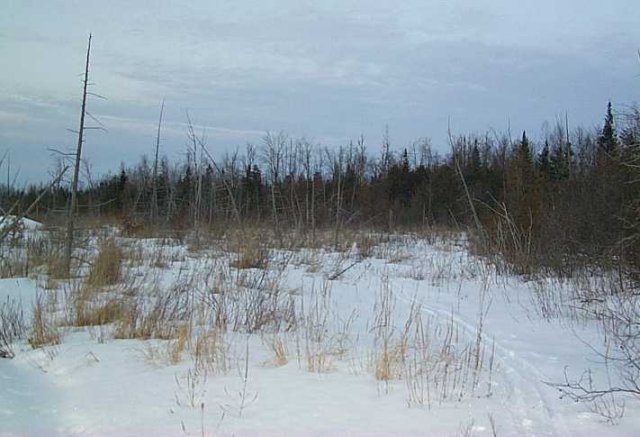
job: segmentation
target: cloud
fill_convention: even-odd
[[[15,111],[10,111],[0,110],[0,125],[7,124],[13,124],[17,123],[20,124],[25,122],[28,118],[27,114],[23,112]]]
[[[96,117],[111,129],[116,129],[138,134],[146,135],[152,138],[157,135],[158,121],[136,118],[126,118],[112,115],[98,114]],[[256,136],[263,135],[265,131],[241,129],[235,129],[224,127],[214,126],[203,124],[192,123],[193,128],[196,133],[203,132],[210,136],[223,139],[239,139],[251,136]],[[188,122],[164,122],[161,126],[162,135],[181,136],[186,136],[188,126]]]
[[[220,150],[257,139],[269,128],[337,143],[363,134],[375,144],[387,124],[398,147],[426,134],[435,138],[434,144],[446,143],[446,119],[452,115],[461,130],[481,130],[506,124],[506,119],[530,129],[566,110],[576,122],[590,125],[608,99],[623,100],[637,89],[635,46],[640,39],[640,10],[632,0],[582,0],[522,2],[507,0],[408,0],[393,3],[380,0],[326,0],[319,2],[276,0],[230,2],[192,1],[82,1],[50,0],[46,2],[12,2],[0,17],[0,45],[5,63],[0,71],[0,141],[32,147],[43,142],[60,144],[70,141],[65,129],[77,124],[84,52],[89,30],[94,33],[91,74],[93,90],[109,100],[89,99],[89,110],[108,126],[108,133],[91,133],[98,149],[118,150],[118,155],[103,153],[101,165],[117,166],[119,159],[134,159],[153,143],[160,101],[167,100],[164,128],[166,150],[180,153],[184,148],[186,111],[205,129],[213,147]],[[17,119],[27,127],[16,130]]]

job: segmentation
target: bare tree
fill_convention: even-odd
[[[158,217],[158,204],[157,183],[158,175],[159,153],[162,120],[163,116],[164,106],[164,101],[163,99],[161,106],[157,130],[154,158],[152,180],[152,200],[151,211],[152,221],[155,222]]]
[[[285,134],[281,132],[276,135],[269,132],[263,138],[264,142],[266,159],[269,171],[272,211],[274,229],[277,236],[280,237],[280,229],[278,215],[277,200],[276,196],[278,187],[280,180],[280,173],[283,162],[283,156],[287,138]]]
[[[71,261],[73,246],[75,218],[77,203],[77,199],[78,183],[80,168],[82,147],[84,138],[86,107],[90,57],[91,43],[92,36],[90,33],[87,47],[85,67],[83,82],[83,87],[82,102],[78,134],[77,149],[75,155],[75,161],[71,192],[71,200],[68,211],[67,230],[66,248],[65,255],[65,271],[70,274]]]
[[[222,182],[231,202],[232,211],[237,223],[244,232],[243,222],[235,200],[235,197],[231,186],[222,173],[220,166],[217,163],[207,149],[205,141],[200,137],[196,135],[190,118],[187,112],[188,130],[188,138],[193,144],[200,147],[201,151],[213,167],[222,177]]]

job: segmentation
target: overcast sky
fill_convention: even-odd
[[[420,137],[431,137],[435,147],[444,152],[448,117],[455,132],[485,132],[491,128],[540,134],[543,123],[568,113],[572,125],[595,126],[602,121],[608,99],[617,107],[634,103],[640,94],[640,7],[637,0],[443,0],[363,1],[343,0],[175,1],[109,0],[0,0],[0,153],[10,149],[13,169],[20,169],[20,180],[43,180],[54,162],[47,147],[71,151],[76,139],[67,129],[77,129],[84,53],[89,32],[94,34],[91,69],[92,90],[109,100],[90,99],[87,109],[107,127],[107,132],[89,131],[85,151],[95,174],[118,169],[120,162],[134,163],[141,154],[152,154],[160,102],[167,100],[161,151],[174,159],[185,152],[186,110],[203,130],[213,155],[250,142],[259,144],[265,131],[281,131],[333,147],[363,135],[369,149],[377,152],[386,125],[393,146],[400,148]]]

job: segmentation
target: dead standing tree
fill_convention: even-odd
[[[287,139],[286,135],[282,132],[275,134],[269,132],[263,137],[265,157],[269,172],[270,192],[273,223],[275,235],[281,242],[281,232],[278,214],[278,203],[277,201],[280,196],[280,173],[283,162],[283,158]]]
[[[91,44],[92,35],[90,33],[87,47],[85,67],[83,78],[83,89],[81,111],[77,145],[71,191],[71,199],[68,211],[67,230],[65,253],[65,263],[64,270],[69,276],[71,269],[71,262],[73,247],[75,217],[77,206],[77,199],[78,183],[81,159],[81,155],[85,126],[85,122],[88,81]]]
[[[151,219],[153,224],[157,224],[158,214],[158,191],[157,187],[158,177],[159,152],[161,135],[161,130],[164,107],[164,99],[161,106],[157,130],[157,134],[156,139],[154,156],[153,169],[152,180]]]

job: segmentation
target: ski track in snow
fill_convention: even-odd
[[[503,373],[506,381],[510,386],[510,399],[503,399],[503,405],[511,414],[519,428],[520,435],[569,435],[570,431],[561,415],[555,415],[547,394],[545,392],[550,388],[543,382],[545,378],[535,367],[517,354],[515,350],[505,347],[495,333],[487,332],[486,325],[483,329],[483,345],[487,351],[495,344],[496,355],[503,368]],[[442,322],[452,319],[454,323],[461,327],[468,337],[473,338],[476,332],[476,325],[464,319],[457,313],[433,306],[422,304],[422,311],[435,316]],[[414,298],[401,291],[394,292],[399,299],[409,305],[414,302]],[[512,405],[515,400],[516,406]]]

